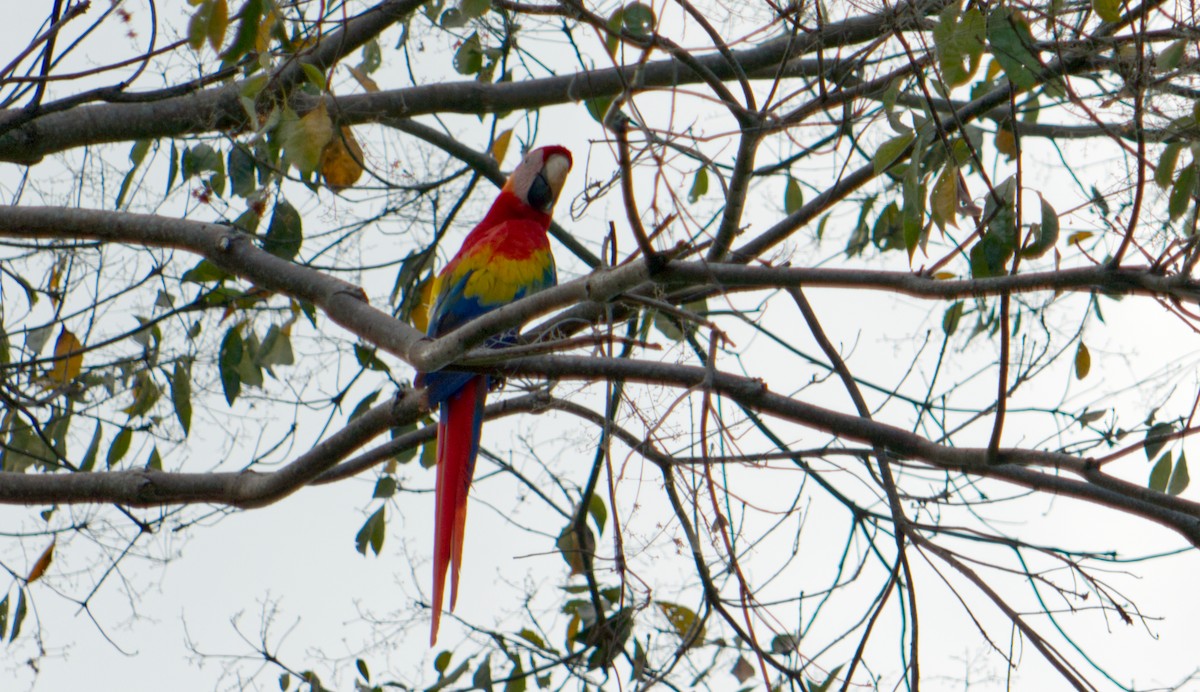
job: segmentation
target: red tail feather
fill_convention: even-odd
[[[482,419],[482,403],[487,391],[486,378],[479,376],[471,379],[442,405],[437,440],[437,469],[435,499],[435,526],[433,610],[430,646],[436,642],[442,608],[446,575],[449,568],[451,582],[450,610],[454,609],[456,603],[458,579],[461,562],[468,493],[472,478]]]

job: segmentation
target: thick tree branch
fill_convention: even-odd
[[[64,474],[0,472],[0,504],[44,504],[113,503],[124,506],[146,507],[172,504],[211,503],[247,508],[266,505],[279,500],[304,486],[375,437],[393,427],[414,421],[424,412],[419,391],[408,390],[392,401],[374,407],[279,470],[268,473],[253,472],[195,473],[168,472],[146,469],[113,472]]]
[[[632,85],[635,91],[699,82],[703,79],[680,60],[667,59],[640,65],[581,72],[570,75],[503,83],[483,83],[473,80],[423,85],[409,88],[338,97],[331,110],[343,124],[377,122],[388,117],[409,117],[433,113],[477,113],[527,110],[603,96],[616,96]],[[241,81],[148,104],[98,104],[40,117],[0,135],[0,161],[34,163],[49,154],[92,144],[178,136],[216,131],[239,131],[248,127],[246,114],[239,101]],[[744,72],[751,74],[821,47],[847,46],[875,39],[885,30],[893,30],[897,17],[887,14],[849,18],[793,40],[786,37],[732,53]],[[423,0],[390,0],[350,22],[345,30],[325,37],[305,60],[324,68],[420,5]],[[721,79],[738,78],[726,55],[713,52],[694,59]],[[915,11],[904,14],[911,27],[917,28],[912,17],[939,9],[941,2],[917,0]],[[274,80],[285,86],[296,78],[290,70],[300,71],[299,65],[291,62]],[[313,108],[312,98],[297,95],[296,109],[301,112]],[[4,114],[0,114],[0,132],[4,131]]]
[[[0,160],[32,164],[48,154],[97,143],[124,141],[224,130],[237,130],[247,127],[246,114],[239,101],[242,83],[238,81],[198,92],[167,98],[151,103],[114,103],[81,107],[61,112],[53,112],[27,121],[30,113],[12,108],[0,114]],[[342,28],[324,37],[309,51],[286,63],[274,72],[259,99],[274,100],[291,92],[292,87],[306,79],[302,64],[310,64],[325,72],[339,60],[424,4],[424,0],[386,0],[346,22]],[[46,104],[47,109],[55,111],[54,104]]]

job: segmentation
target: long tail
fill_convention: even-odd
[[[461,390],[452,395],[441,404],[437,440],[437,460],[435,525],[433,610],[430,645],[435,645],[440,622],[446,574],[449,567],[451,579],[450,611],[455,608],[458,579],[461,562],[468,493],[478,451],[484,401],[488,390],[487,377],[477,376],[468,380]]]

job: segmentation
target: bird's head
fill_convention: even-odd
[[[504,186],[504,190],[512,194],[532,208],[547,215],[551,213],[573,162],[571,152],[562,146],[552,145],[531,150],[513,172]]]

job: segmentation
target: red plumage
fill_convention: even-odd
[[[572,161],[570,153],[564,147],[552,146],[531,151],[515,170],[481,222],[468,235],[459,251],[439,274],[434,285],[435,302],[430,314],[428,333],[437,338],[484,313],[554,284],[557,279],[546,233],[550,222],[550,215]],[[462,556],[467,500],[479,446],[483,406],[490,383],[488,376],[450,370],[418,374],[416,384],[426,388],[430,406],[441,407],[438,427],[433,596],[430,646],[435,644],[439,626],[447,570],[451,581],[450,610],[455,607]],[[488,342],[498,346],[511,339],[511,335],[502,335]]]

